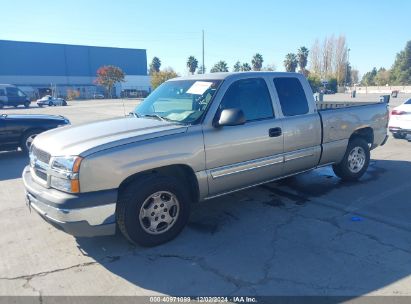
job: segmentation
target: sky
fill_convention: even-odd
[[[345,35],[350,52],[350,64],[363,74],[375,67],[392,67],[396,54],[404,48],[407,41],[411,39],[410,21],[411,1],[407,0],[346,0],[342,1],[322,0],[301,1],[295,0],[282,1],[268,0],[219,0],[196,1],[178,0],[169,1],[163,0],[152,1],[144,0],[51,0],[25,1],[19,0],[7,1],[3,0],[0,30],[0,39],[9,40],[147,49],[148,63],[154,55],[161,59],[162,67],[172,67],[181,75],[187,74],[186,62],[189,55],[193,55],[202,63],[202,29],[205,33],[205,65],[208,71],[218,60],[225,60],[231,69],[236,61],[250,62],[253,55],[258,52],[263,55],[265,65],[275,65],[277,71],[284,71],[283,61],[286,54],[297,50],[302,45],[310,49],[316,39],[322,40],[327,36]]]

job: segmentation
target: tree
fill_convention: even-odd
[[[361,81],[361,84],[365,86],[374,86],[375,84],[375,78],[377,74],[377,69],[375,67],[371,70],[373,71],[368,72],[365,74],[364,75]]]
[[[228,67],[226,62],[224,61],[218,61],[220,62],[216,63],[210,71],[211,73],[222,72],[228,72]]]
[[[233,67],[233,72],[237,72],[241,71],[241,65],[240,61],[237,61]]]
[[[333,35],[329,37],[325,37],[322,43],[317,39],[315,41],[310,50],[310,72],[317,75],[322,79],[336,78],[339,85],[344,85],[347,76],[348,50],[345,36],[341,35],[336,38]]]
[[[202,65],[198,68],[197,73],[198,74],[205,74],[206,70],[206,68]]]
[[[196,70],[198,66],[198,60],[193,56],[189,56],[187,62],[188,63],[186,63],[190,73],[193,74]]]
[[[319,91],[319,90],[322,85],[321,79],[320,79],[318,75],[314,74],[313,75],[309,75],[307,79],[310,85],[312,90],[314,93]]]
[[[411,41],[408,41],[403,51],[402,51],[396,55],[396,58],[391,70],[391,74],[390,78],[392,83],[396,85],[411,85]]]
[[[299,68],[299,72],[305,75],[306,77],[308,74],[306,68],[308,61],[309,50],[305,47],[303,46],[298,49],[297,56]]]
[[[100,67],[97,71],[97,77],[95,81],[95,83],[104,87],[107,91],[109,97],[111,98],[112,96],[112,90],[115,84],[119,82],[123,82],[125,77],[125,75],[123,71],[118,67],[109,65],[110,66],[104,66]]]
[[[359,80],[359,71],[355,69],[351,69],[351,82],[352,86],[354,84],[358,84]]]
[[[153,57],[152,61],[149,66],[149,74],[151,75],[155,72],[159,72],[160,70],[161,64],[161,60],[157,57]]]
[[[156,72],[153,73],[151,79],[151,85],[153,90],[159,86],[164,82],[168,80],[179,76],[178,75],[172,68],[167,68],[162,71]]]
[[[296,69],[298,64],[297,56],[293,53],[288,53],[284,61],[284,65],[287,72],[295,72]]]
[[[381,67],[377,72],[376,76],[375,77],[375,84],[379,86],[384,86],[390,83],[390,71],[385,69],[386,68]]]
[[[269,64],[265,66],[262,68],[262,71],[275,71],[276,69],[276,68],[275,64]]]
[[[260,71],[262,67],[263,61],[263,56],[261,54],[257,53],[253,56],[251,63],[254,71]]]
[[[250,71],[252,70],[251,66],[247,63],[243,63],[240,69],[242,71]]]

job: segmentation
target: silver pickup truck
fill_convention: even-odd
[[[218,73],[177,78],[167,81],[149,95],[130,116],[82,125],[65,127],[43,133],[35,138],[30,153],[30,165],[24,169],[23,177],[28,205],[49,222],[69,233],[78,236],[89,236],[113,234],[117,227],[131,242],[146,246],[153,246],[175,238],[188,221],[191,204],[323,166],[332,165],[336,175],[344,180],[353,181],[359,179],[367,169],[370,158],[370,150],[384,144],[387,138],[388,109],[387,103],[379,102],[333,109],[318,110],[310,87],[305,77],[295,73],[247,72],[243,73]]]

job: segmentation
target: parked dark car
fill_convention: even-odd
[[[17,87],[13,85],[5,84],[0,84],[0,109],[6,106],[13,106],[17,108],[20,104],[27,108],[30,106],[30,101],[27,95],[23,92]]]
[[[45,131],[70,124],[69,120],[63,116],[24,114],[20,115],[10,114],[12,115],[0,114],[0,151],[6,151],[15,150],[20,147],[26,154],[29,150],[33,139],[39,134]]]

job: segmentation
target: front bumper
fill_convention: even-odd
[[[116,190],[102,191],[81,194],[69,194],[53,189],[46,188],[38,184],[33,181],[30,172],[30,168],[28,165],[24,170],[22,176],[26,192],[26,202],[30,209],[33,209],[48,222],[54,226],[72,235],[80,237],[88,237],[114,234],[116,229],[115,220],[115,211],[117,194]],[[91,206],[86,208],[87,201]]]

